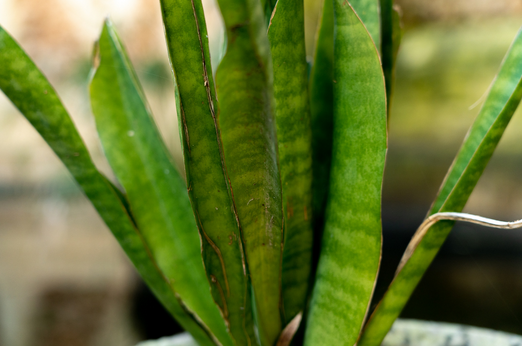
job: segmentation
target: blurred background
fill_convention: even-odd
[[[0,93],[0,346],[62,346],[131,346],[140,340],[174,334],[179,330],[143,285],[109,231],[80,192],[65,169],[46,144],[4,96]],[[480,107],[484,94],[495,75],[504,55],[522,23],[522,2],[515,0],[395,0],[401,6],[405,31],[398,60],[396,88],[390,125],[389,151],[385,176],[383,206],[384,252],[376,299],[382,295],[411,236],[424,217],[451,162]],[[92,47],[106,15],[111,17],[126,45],[145,90],[161,132],[176,161],[181,162],[172,86],[158,0],[0,0],[0,24],[14,36],[56,87],[100,168],[111,176],[97,139],[88,101],[88,80]],[[458,224],[404,311],[402,317],[454,322],[486,327],[522,334],[522,232],[486,229]],[[495,154],[464,211],[503,220],[522,219],[522,115],[516,113]],[[205,0],[211,47],[220,47],[223,38],[219,12],[213,0]],[[305,0],[308,55],[312,55],[320,1]]]

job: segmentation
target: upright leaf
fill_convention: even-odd
[[[284,241],[282,279],[282,287],[284,323],[289,323],[304,308],[308,291],[308,285],[311,268],[311,250],[313,242],[311,196],[312,166],[311,131],[308,91],[308,66],[306,60],[304,22],[304,4],[302,0],[279,0],[273,15],[268,34],[272,54],[274,77],[274,95],[277,109],[276,118],[279,159],[283,192],[284,230]]]
[[[330,187],[323,240],[316,281],[313,292],[305,340],[305,345],[354,345],[362,328],[376,280],[381,254],[381,190],[387,146],[386,108],[384,79],[377,50],[364,26],[348,3],[343,0],[334,0],[335,17],[334,106],[333,148]]]
[[[261,6],[263,10],[265,17],[265,23],[267,28],[269,27],[272,19],[273,12],[275,8],[278,1],[279,0],[260,0]]]
[[[253,291],[255,317],[262,345],[273,345],[282,329],[280,314],[281,298],[281,272],[283,233],[282,196],[278,164],[276,130],[274,115],[272,65],[269,44],[263,19],[263,12],[259,0],[218,0],[224,20],[228,39],[227,52],[217,70],[216,81],[219,104],[218,122],[223,144],[225,163],[235,205],[239,219]]]
[[[183,180],[177,172],[154,124],[141,87],[119,40],[110,22],[106,22],[98,43],[99,47],[97,57],[98,63],[90,85],[91,103],[101,141],[108,159],[118,179],[127,192],[129,203],[138,226],[142,232],[145,242],[149,245],[151,253],[170,285],[187,307],[210,331],[215,338],[223,345],[233,345],[220,313],[212,298],[200,255],[200,242],[194,218]]]
[[[380,0],[381,33],[381,52],[383,69],[386,85],[388,119],[390,114],[395,74],[395,70],[396,60],[402,36],[402,30],[400,20],[400,14],[398,8],[393,4],[393,0]]]
[[[47,142],[72,175],[116,238],[142,277],[165,307],[180,323],[187,330],[197,339],[200,345],[214,345],[204,329],[187,312],[171,288],[165,280],[154,259],[150,256],[150,252],[126,207],[126,199],[96,168],[79,134],[54,89],[34,64],[7,32],[0,27],[0,84],[0,88]]]
[[[214,300],[219,306],[233,337],[238,345],[247,345],[255,342],[250,298],[248,294],[248,281],[242,241],[236,214],[228,184],[216,116],[217,105],[204,15],[201,1],[162,0],[161,4],[170,59],[179,93],[179,102],[178,106],[188,192],[202,239],[204,264],[211,287]]]
[[[381,27],[380,20],[381,22],[380,13],[380,0],[350,0],[349,2],[359,17],[366,27],[372,38],[376,46],[380,49],[381,45],[381,41],[380,36],[381,32],[380,25]]]
[[[522,97],[522,32],[520,30],[503,62],[500,70],[490,89],[488,96],[478,116],[467,135],[442,185],[438,195],[429,213],[431,215],[438,212],[460,212],[464,207],[469,197],[491,157]],[[452,229],[454,222],[450,221],[441,221],[432,226],[425,234],[416,233],[409,245],[402,259],[394,279],[384,297],[374,312],[364,331],[359,346],[379,345],[404,307],[415,288]]]
[[[329,184],[332,149],[333,117],[333,87],[334,39],[334,25],[333,0],[324,0],[322,15],[316,39],[314,59],[310,77],[310,105],[312,136],[312,169],[313,173],[312,188],[312,201],[314,232],[313,262],[315,267],[319,256],[320,248]]]

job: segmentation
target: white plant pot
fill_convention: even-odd
[[[383,342],[381,346],[522,346],[522,336],[486,329],[454,324],[413,320],[397,320]]]
[[[480,328],[473,327],[454,324],[413,320],[397,320],[381,346],[522,346],[522,336]],[[151,341],[142,342],[135,346],[198,346],[188,333],[183,333],[174,336]]]
[[[186,333],[177,334],[173,336],[169,337],[165,337],[157,340],[150,340],[138,343],[136,346],[198,346],[198,345],[191,336],[190,334],[185,332]]]

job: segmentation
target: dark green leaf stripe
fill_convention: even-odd
[[[333,73],[334,51],[333,45],[334,29],[333,0],[324,0],[323,11],[316,39],[314,61],[310,77],[310,110],[311,114],[313,162],[312,200],[314,231],[314,246],[313,250],[314,268],[319,257],[322,232],[324,225],[324,215],[326,207],[328,192],[330,173],[332,146],[333,120]]]
[[[186,330],[190,331],[200,345],[214,345],[208,335],[194,319],[188,315],[163,277],[125,207],[126,199],[95,167],[85,146],[68,114],[52,86],[29,58],[5,30],[0,29],[0,88],[5,94],[36,129],[66,166],[112,232],[140,274],[162,303]]]
[[[214,299],[220,308],[234,338],[238,345],[248,345],[255,341],[250,298],[247,289],[248,281],[240,231],[226,177],[217,125],[216,113],[217,107],[205,21],[201,1],[162,0],[161,4],[170,59],[179,93],[179,115],[188,191],[191,202],[202,238],[204,263]]]
[[[381,192],[387,144],[385,85],[377,49],[364,26],[348,3],[343,0],[334,0],[335,22],[334,109],[333,151],[328,205],[320,259],[310,309],[305,341],[305,345],[354,345],[362,327],[374,287],[381,255]]]
[[[372,38],[376,46],[379,50],[381,46],[381,42],[380,35],[381,34],[380,23],[381,19],[379,14],[380,10],[379,0],[350,0],[349,2],[359,17],[366,27]]]
[[[222,345],[234,345],[219,311],[212,298],[200,255],[200,240],[184,182],[173,165],[152,118],[142,90],[121,44],[110,22],[106,22],[99,41],[98,64],[90,84],[91,103],[101,141],[109,162],[121,184],[126,190],[130,206],[137,224],[151,250],[152,255],[172,288],[191,312],[206,326]]]
[[[397,7],[395,7],[392,0],[380,0],[381,32],[381,51],[383,71],[385,76],[388,113],[388,119],[390,114],[395,74],[395,68],[396,60],[402,36],[402,30],[400,20],[400,15]]]
[[[522,97],[522,32],[519,32],[505,58],[498,74],[490,89],[488,96],[477,118],[471,128],[460,150],[447,175],[435,202],[430,211],[430,215],[439,212],[460,212],[464,207],[471,193],[484,170]],[[373,314],[358,345],[363,346],[379,345],[404,307],[410,296],[452,229],[453,221],[441,221],[432,226],[424,236],[414,236],[402,260],[398,272],[383,299]]]
[[[283,193],[284,221],[285,219],[282,282],[284,324],[288,323],[305,307],[311,266],[311,250],[313,239],[311,197],[312,167],[311,134],[308,91],[308,68],[306,60],[304,25],[304,4],[302,0],[279,0],[273,15],[268,35],[272,53],[274,77],[274,95],[276,103],[276,118],[279,160]]]
[[[282,329],[280,314],[281,293],[282,231],[283,226],[282,205],[282,196],[278,166],[276,128],[274,116],[272,66],[269,43],[267,37],[261,5],[258,0],[218,0],[227,30],[228,44],[226,54],[217,70],[216,81],[219,104],[218,122],[221,133],[226,167],[241,228],[254,297],[255,317],[262,345],[273,345]]]

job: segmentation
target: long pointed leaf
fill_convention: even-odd
[[[248,294],[248,280],[241,236],[234,206],[226,177],[220,138],[218,134],[216,114],[217,107],[204,14],[201,1],[162,0],[161,4],[170,59],[174,72],[179,95],[179,116],[188,192],[202,238],[204,264],[210,282],[214,299],[219,306],[234,338],[238,345],[248,345],[255,341],[250,298]]]
[[[7,32],[0,27],[0,84],[0,88],[41,135],[68,169],[114,235],[142,277],[165,307],[198,341],[202,345],[214,345],[208,335],[194,319],[188,315],[165,280],[158,268],[125,206],[126,202],[125,198],[96,168],[79,134],[54,89],[34,64]]]
[[[285,220],[282,278],[282,290],[285,324],[289,323],[299,312],[304,310],[308,289],[308,285],[311,268],[311,251],[313,240],[311,206],[312,156],[311,143],[311,130],[308,91],[308,67],[306,59],[304,23],[304,4],[302,0],[279,0],[272,19],[268,35],[270,41],[274,74],[274,95],[277,109],[276,116],[278,147]]]
[[[393,0],[380,0],[381,32],[381,51],[383,70],[385,76],[386,86],[388,119],[389,119],[391,107],[395,75],[395,70],[396,60],[402,36],[402,30],[400,20],[400,14],[397,7],[393,5]]]
[[[90,85],[91,103],[101,141],[108,159],[118,179],[127,192],[129,203],[138,226],[142,232],[145,242],[149,245],[152,255],[173,289],[188,308],[210,331],[215,338],[223,345],[234,345],[220,313],[211,296],[200,253],[200,241],[184,182],[174,167],[152,119],[141,88],[122,46],[111,24],[107,21],[104,27],[99,41],[98,64]]]
[[[216,81],[219,104],[218,122],[221,132],[226,167],[241,228],[254,297],[255,317],[262,345],[273,345],[282,329],[280,314],[281,296],[281,271],[283,232],[282,198],[277,153],[276,126],[274,116],[272,64],[269,44],[263,19],[263,13],[259,0],[218,0],[227,30],[228,44],[226,54],[217,70]]]
[[[469,197],[491,157],[522,97],[522,32],[520,30],[503,62],[502,66],[490,89],[488,96],[477,118],[473,124],[447,175],[436,199],[430,211],[430,215],[439,212],[460,212],[464,207]],[[434,225],[424,234],[416,233],[406,251],[393,281],[368,323],[359,345],[364,346],[379,345],[404,307],[418,283],[429,266],[452,229],[453,221],[441,221]]]
[[[381,254],[381,192],[387,146],[386,105],[384,80],[377,50],[364,26],[350,5],[343,0],[334,0],[335,20],[334,109],[333,153],[329,197],[321,253],[306,332],[305,345],[354,345],[362,328],[376,280]]]
[[[319,257],[321,240],[324,223],[324,217],[328,194],[332,149],[333,117],[333,92],[334,34],[334,23],[333,0],[324,0],[322,14],[316,39],[314,60],[310,78],[310,107],[312,130],[312,151],[313,163],[312,199],[314,234],[313,262],[315,267]]]

